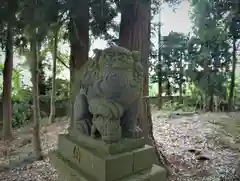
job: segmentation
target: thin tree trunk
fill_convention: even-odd
[[[181,55],[180,64],[180,77],[179,92],[179,97],[180,103],[183,103],[183,81],[182,83],[183,79],[183,57],[182,59],[183,55]]]
[[[41,119],[41,115],[40,102],[39,97],[41,94],[40,95],[39,85],[39,81],[40,77],[39,75],[41,71],[44,71],[43,69],[41,70],[39,67],[40,63],[39,62],[43,60],[40,60],[40,52],[41,44],[37,42],[36,43],[36,60],[38,63],[37,70],[37,74],[38,78],[37,79],[38,87],[37,91],[38,89],[38,93],[37,96],[38,94],[37,108],[38,112],[37,110],[38,118],[39,122]]]
[[[69,105],[70,109],[69,111],[70,117],[69,130],[71,130],[73,128],[74,124],[74,119],[73,121],[74,115],[74,100],[75,98],[73,89],[74,85],[74,62],[73,51],[71,47],[70,54],[69,66],[70,68],[70,98],[69,102],[70,106]]]
[[[71,7],[70,15],[71,15],[69,26],[69,30],[70,38],[69,36],[71,52],[70,59],[69,65],[70,63],[70,91],[71,95],[70,102],[71,111],[70,112],[71,116],[69,129],[73,129],[73,117],[74,113],[73,106],[76,94],[78,90],[79,81],[77,76],[76,75],[84,64],[88,59],[89,43],[89,0],[85,0],[83,1],[79,1],[73,6],[75,7]]]
[[[39,67],[38,58],[39,58],[37,54],[38,54],[38,46],[36,40],[32,39],[31,42],[31,49],[32,61],[31,65],[32,81],[33,89],[32,87],[33,101],[33,123],[34,121],[33,130],[33,144],[37,160],[41,160],[43,157],[41,145],[40,134],[40,115],[39,102],[38,77],[39,79],[38,72],[38,65]]]
[[[59,29],[57,29],[54,36],[52,55],[53,60],[52,77],[52,86],[51,99],[51,103],[49,121],[50,124],[54,122],[56,114],[56,108],[55,104],[56,98],[56,66],[57,58],[58,42],[58,33]]]
[[[232,111],[233,107],[233,99],[235,84],[235,79],[236,65],[237,61],[236,52],[237,51],[236,46],[236,39],[237,38],[233,37],[233,49],[232,53],[233,59],[232,66],[231,79],[230,86],[230,90],[228,102],[228,107],[229,111]]]
[[[203,109],[204,112],[208,112],[209,111],[208,100],[208,96],[205,92],[204,96]]]
[[[12,81],[13,61],[13,36],[12,27],[10,23],[11,22],[8,22],[7,33],[6,52],[4,67],[3,72],[3,92],[2,96],[3,106],[2,104],[3,112],[3,138],[6,140],[12,139],[13,136],[12,131],[12,105],[11,101],[12,85]]]
[[[172,100],[172,93],[171,88],[171,84],[168,78],[166,87],[166,91],[167,97],[168,95],[170,99],[168,100]]]
[[[46,95],[47,85],[46,87],[45,79],[45,75],[44,68],[43,59],[40,55],[40,51],[38,55],[39,57],[39,63],[38,68],[39,66],[39,70],[38,77],[39,75],[38,81],[39,91],[39,95]]]
[[[160,13],[161,14],[160,9],[159,14],[159,23],[158,38],[158,70],[157,68],[158,74],[157,73],[158,77],[158,106],[161,110],[162,106],[162,102],[163,104],[162,97],[162,58],[161,45],[162,41],[161,30],[161,17]]]
[[[211,96],[210,94],[209,98],[210,96],[208,106],[209,106],[208,110],[212,112],[214,111],[214,95],[211,89]]]
[[[204,61],[203,70],[204,68],[203,72],[204,70],[203,74],[204,72],[204,77],[207,83],[207,87],[205,91],[205,97],[204,102],[205,106],[204,109],[205,112],[209,111],[209,103],[211,103],[207,100],[209,100],[210,91],[211,87],[210,78],[211,69],[209,67],[209,58],[205,58]],[[204,49],[208,49],[208,44],[207,46],[205,42],[204,45],[203,43]]]

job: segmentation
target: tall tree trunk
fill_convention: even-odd
[[[214,95],[212,90],[211,89],[211,93],[209,97],[209,101],[208,106],[209,106],[208,110],[212,112],[214,111]]]
[[[180,62],[180,66],[179,66],[180,68],[179,77],[180,75],[179,79],[180,77],[179,91],[179,99],[180,103],[183,103],[183,55],[181,55],[181,58],[179,64]]]
[[[150,49],[150,31],[151,9],[151,2],[144,0],[130,0],[132,1],[124,0],[120,0],[121,12],[121,18],[119,38],[120,47],[121,46],[133,51],[134,50],[139,51],[141,55],[141,61],[144,68],[143,95],[144,96],[148,96],[148,65]],[[143,130],[141,136],[148,138],[148,134],[146,134],[149,127],[145,127],[147,120],[143,120],[140,115],[142,104],[139,107],[138,115],[137,120],[138,118],[138,126]]]
[[[138,50],[141,54],[141,58],[144,69],[143,93],[144,97],[139,107],[138,116],[138,124],[142,130],[142,134],[139,136],[143,136],[148,144],[152,145],[156,150],[158,149],[153,136],[152,135],[152,126],[151,111],[148,107],[148,103],[145,104],[148,94],[148,71],[149,65],[150,43],[150,32],[151,10],[151,0],[120,0],[121,10],[121,20],[120,27],[119,40],[120,46],[124,47],[130,50]],[[158,151],[156,151],[156,157],[161,158]],[[161,164],[164,165],[164,160],[160,160]]]
[[[210,97],[211,91],[210,93],[211,87],[212,86],[210,80],[211,69],[209,68],[210,60],[209,62],[209,57],[206,57],[204,60],[203,65],[204,63],[203,68],[205,70],[203,70],[205,81],[206,79],[207,87],[205,91],[204,106],[204,110],[205,112],[209,111],[209,105],[210,101],[208,101]],[[203,46],[203,51],[204,51],[208,52],[208,46],[205,42],[202,46]]]
[[[142,62],[144,69],[143,95],[144,96],[148,96],[149,92],[148,88],[148,84],[149,80],[148,75],[150,47],[150,31],[151,9],[151,1],[149,0],[121,0],[121,18],[119,38],[120,46],[124,47],[130,50],[136,50],[140,52],[142,57]]]
[[[208,112],[209,110],[209,106],[208,105],[209,103],[208,98],[209,98],[208,94],[205,93],[204,95],[203,104],[203,110],[204,112]]]
[[[70,97],[69,104],[70,112],[69,110],[70,117],[69,130],[73,128],[74,124],[74,119],[73,121],[74,115],[74,100],[75,98],[73,88],[74,90],[74,63],[73,50],[71,47],[70,52],[69,66],[70,74]]]
[[[3,110],[3,138],[7,140],[12,139],[13,135],[12,134],[12,105],[11,101],[12,87],[12,81],[13,61],[13,34],[12,29],[11,22],[8,22],[7,29],[7,34],[6,49],[6,53],[4,66],[3,73],[3,92],[2,96],[3,106],[2,104]]]
[[[228,102],[228,107],[229,111],[232,111],[233,107],[233,99],[235,84],[235,78],[236,66],[237,62],[236,51],[237,51],[236,46],[236,37],[233,37],[233,48],[232,55],[233,59],[232,66],[231,79],[230,86],[230,90]]]
[[[49,121],[50,124],[54,122],[56,114],[56,108],[55,104],[56,98],[56,66],[57,58],[58,42],[58,33],[59,29],[56,29],[56,31],[54,37],[53,44],[52,57],[53,61],[52,74],[52,86],[51,99],[51,103]]]
[[[167,79],[166,88],[166,95],[170,98],[167,100],[172,100],[172,96],[171,83],[169,80],[170,79]]]
[[[162,41],[161,28],[161,9],[159,12],[159,23],[158,38],[158,65],[157,69],[158,73],[157,72],[158,78],[158,106],[161,110],[163,101],[162,98],[162,58],[161,45]]]
[[[81,68],[88,59],[89,43],[89,0],[84,0],[86,1],[77,1],[77,5],[75,2],[73,7],[71,7],[70,15],[69,32],[70,45],[71,51],[70,60],[69,65],[70,63],[70,83],[71,101],[70,99],[71,114],[70,125],[69,129],[73,128],[73,116],[74,112],[73,107],[74,102],[77,91],[79,91],[79,82],[77,74],[78,74]]]
[[[45,79],[45,75],[44,68],[43,59],[40,55],[40,51],[39,54],[39,66],[38,64],[39,71],[38,76],[39,76],[38,80],[39,94],[40,95],[46,95],[47,88]]]
[[[39,100],[39,96],[38,77],[39,79],[38,72],[39,61],[38,58],[38,46],[37,41],[33,38],[32,38],[30,43],[31,59],[32,57],[31,64],[32,83],[33,87],[32,89],[33,101],[33,123],[34,121],[33,130],[33,144],[37,160],[41,160],[43,157],[41,145],[40,134],[40,117]]]

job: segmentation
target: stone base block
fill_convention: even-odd
[[[81,135],[78,131],[73,129],[74,130],[69,131],[69,135],[68,136],[72,138],[72,139],[80,144],[86,148],[92,150],[97,150],[97,152],[100,152],[112,155],[112,154],[116,154],[124,152],[131,151],[134,149],[137,149],[143,147],[145,144],[144,138],[136,139],[131,138],[122,140],[117,143],[110,144],[106,144],[104,141],[95,139],[89,136]]]
[[[72,139],[72,137],[68,135],[60,135],[58,145],[58,151],[62,157],[76,165],[81,172],[86,174],[100,181],[114,181],[116,180],[150,168],[154,162],[154,158],[153,147],[146,145],[141,148],[135,149],[131,151],[112,155],[107,153],[108,152],[103,152],[99,151],[98,147],[91,149],[87,148],[78,142]]]
[[[52,163],[59,172],[62,181],[145,181],[165,181],[166,177],[166,171],[161,167],[154,165],[154,151],[152,147],[148,145],[144,145],[141,141],[136,139],[124,140],[115,144],[106,144],[100,140],[95,140],[89,137],[78,137],[78,139],[70,134],[65,135],[60,135],[58,142],[58,150],[50,154],[49,156]]]
[[[82,172],[79,169],[77,165],[64,158],[59,152],[55,151],[49,154],[50,159],[52,163],[59,172],[60,180],[63,181],[99,181],[99,179],[98,178],[94,178]],[[119,179],[113,180],[116,181],[166,181],[166,172],[163,168],[156,165],[153,165],[151,168],[137,173],[133,173],[130,175]],[[111,174],[115,174],[113,173],[108,173]]]

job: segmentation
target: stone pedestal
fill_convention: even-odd
[[[123,140],[116,144],[107,144],[100,140],[95,140],[90,137],[87,137],[82,135],[78,135],[73,132],[71,134],[63,135],[59,135],[58,150],[50,153],[49,155],[51,162],[59,172],[60,180],[63,181],[166,181],[166,171],[161,167],[153,164],[154,162],[154,153],[152,147],[144,144],[144,140],[140,139],[131,139]]]

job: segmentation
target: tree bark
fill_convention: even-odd
[[[207,87],[205,91],[204,106],[204,111],[207,112],[209,111],[209,104],[210,102],[208,101],[210,97],[211,84],[210,79],[211,69],[209,67],[210,62],[209,61],[209,57],[206,57],[204,60],[203,67],[204,71],[203,69],[204,77],[207,83]],[[203,51],[205,51],[205,49],[208,49],[208,46],[205,42],[203,45]]]
[[[162,107],[162,102],[163,104],[162,97],[162,54],[161,47],[162,43],[161,26],[161,9],[159,12],[159,22],[158,39],[158,65],[157,69],[158,73],[157,72],[158,82],[158,108],[161,109]]]
[[[179,91],[179,101],[182,105],[183,101],[183,55],[181,55],[181,58],[179,64],[180,62],[180,66],[179,66],[180,68],[179,77],[180,75],[179,79],[180,77]]]
[[[38,48],[37,41],[33,38],[32,37],[30,44],[31,54],[32,58],[31,63],[32,84],[33,86],[32,90],[33,100],[33,123],[34,121],[33,130],[33,144],[36,156],[36,159],[39,160],[43,159],[40,136],[40,117],[39,100],[39,96],[38,77],[39,79],[38,72],[39,61],[38,58],[39,58],[37,54],[38,54]]]
[[[208,110],[212,112],[214,111],[214,95],[212,89],[211,92],[209,96]]]
[[[236,65],[237,61],[236,52],[237,51],[236,46],[236,39],[237,38],[233,37],[233,48],[232,55],[233,59],[232,66],[231,79],[230,86],[230,90],[228,102],[228,110],[231,111],[233,110],[233,99],[235,84],[235,79]]]
[[[150,31],[151,9],[151,1],[147,0],[121,0],[121,18],[119,38],[120,46],[124,47],[130,50],[136,50],[140,52],[142,57],[141,57],[144,70],[143,94],[143,96],[148,96],[149,92],[148,88],[148,84],[149,80],[148,75],[150,47]]]
[[[38,80],[39,94],[40,95],[46,95],[47,85],[46,87],[45,76],[44,68],[43,59],[40,55],[40,52],[39,54],[39,60],[38,64],[39,62],[38,68],[39,66],[39,71],[38,76],[39,76]]]
[[[150,49],[150,30],[151,8],[151,2],[144,0],[130,0],[132,1],[125,0],[121,0],[120,2],[121,14],[121,18],[119,38],[119,42],[120,46],[124,47],[132,51],[139,51],[141,55],[141,61],[144,68],[144,74],[143,89],[142,96],[148,96],[148,65]],[[138,124],[141,130],[147,131],[147,127],[144,126],[145,120],[140,119],[138,114]],[[137,113],[140,114],[140,109]],[[142,105],[138,106],[141,107]]]
[[[70,47],[70,53],[71,51],[69,66],[70,64],[70,90],[71,94],[70,103],[70,112],[71,116],[69,129],[73,128],[73,117],[74,113],[73,106],[76,94],[76,93],[79,89],[78,88],[79,83],[78,76],[76,76],[81,68],[88,59],[89,43],[89,0],[84,0],[86,1],[79,1],[73,5],[72,5],[70,13],[69,33]]]
[[[56,98],[56,66],[57,58],[58,42],[58,33],[59,29],[57,29],[54,35],[52,55],[53,60],[52,77],[52,86],[51,99],[51,103],[49,121],[50,124],[54,122],[56,114],[56,108],[55,104]]]
[[[12,105],[11,101],[12,87],[12,81],[13,61],[13,34],[12,29],[11,22],[8,22],[7,29],[7,34],[6,49],[6,53],[4,66],[3,73],[3,91],[2,96],[3,106],[2,104],[3,112],[3,139],[8,140],[12,139],[13,135],[12,132]]]
[[[151,1],[147,0],[121,0],[121,18],[119,40],[120,46],[121,46],[133,51],[133,50],[140,51],[141,55],[142,64],[144,68],[143,96],[148,96],[148,75],[150,47],[150,31],[151,9]],[[153,145],[156,153],[157,158],[162,164],[159,165],[164,165],[164,161],[159,152],[152,133],[152,125],[151,112],[149,107],[148,98],[144,98],[140,105],[137,118],[138,124],[142,131],[142,134],[139,136],[143,136],[148,144]]]
[[[143,135],[147,144],[153,146],[155,153],[156,157],[156,161],[155,163],[162,166],[167,170],[168,174],[170,174],[170,163],[166,157],[164,156],[163,152],[159,149],[157,148],[159,147],[157,143],[154,138],[153,131],[153,127],[151,111],[150,105],[148,97],[145,97],[142,99],[140,119],[145,120],[145,121],[140,122],[142,123],[141,127],[148,128],[143,130]]]

